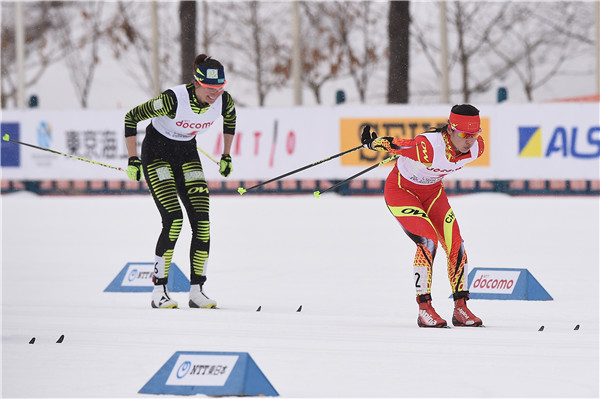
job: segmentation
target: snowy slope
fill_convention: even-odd
[[[513,198],[503,195],[484,194],[450,197],[464,237],[471,267],[526,267],[555,299],[543,302],[470,300],[470,308],[485,321],[486,328],[418,329],[412,277],[413,244],[388,212],[381,197],[295,196],[213,196],[211,204],[212,248],[206,292],[218,301],[220,310],[188,309],[186,293],[173,293],[181,310],[151,310],[149,293],[108,293],[102,292],[128,261],[151,262],[160,221],[150,196],[106,197],[43,197],[22,193],[2,195],[2,397],[153,397],[136,393],[176,351],[248,351],[282,397],[599,397],[599,298],[599,197],[577,198],[535,197]],[[439,313],[450,321],[452,308],[443,252],[440,247],[435,267],[432,298]],[[187,274],[189,229],[185,229],[176,248],[174,262]],[[66,335],[63,344],[54,343],[61,334]]]

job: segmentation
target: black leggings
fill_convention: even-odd
[[[183,222],[183,213],[179,200],[180,198],[186,210],[192,230],[192,237],[190,249],[190,276],[191,284],[204,284],[210,244],[209,207],[209,192],[197,150],[195,138],[189,141],[182,142],[169,139],[157,132],[150,123],[147,129],[146,136],[143,141],[141,157],[145,178],[162,219],[162,229],[157,243],[155,252],[156,256],[164,259],[164,275],[154,275],[159,283],[166,283],[175,245],[181,231]]]

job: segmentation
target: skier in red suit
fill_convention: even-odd
[[[468,263],[463,241],[457,221],[448,200],[442,181],[445,176],[462,168],[482,155],[484,150],[484,142],[481,133],[479,110],[470,104],[452,106],[447,125],[418,135],[413,139],[404,139],[389,137],[379,137],[367,126],[362,132],[362,143],[369,149],[400,155],[386,181],[384,193],[386,203],[390,211],[417,247],[413,263],[417,301],[419,308],[417,323],[419,327],[447,327],[447,322],[437,314],[431,303],[432,268],[439,240],[447,256],[447,269],[454,300],[454,310],[452,320],[453,326],[482,326],[482,320],[474,315],[468,308],[466,302],[469,298],[468,283]]]

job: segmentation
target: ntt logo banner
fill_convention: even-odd
[[[469,275],[469,290],[471,299],[490,299],[513,300],[554,300],[532,274],[526,269],[494,268],[474,268]]]
[[[224,386],[239,357],[238,355],[180,355],[177,360],[166,382],[166,385],[191,386],[191,385],[214,386]]]
[[[204,394],[210,396],[280,396],[249,354],[245,352],[180,352],[175,353],[154,375],[142,388],[139,393],[149,394],[188,395]]]
[[[103,292],[151,292],[154,286],[152,278],[154,267],[154,263],[148,262],[128,262]],[[182,272],[175,263],[171,263],[167,288],[170,292],[186,292],[190,290],[190,283],[188,279]]]

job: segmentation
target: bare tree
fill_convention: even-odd
[[[128,75],[132,77],[132,81],[152,97],[154,92],[153,83],[151,77],[151,61],[152,57],[150,5],[146,3],[138,3],[126,1],[118,1],[113,9],[113,14],[110,18],[112,27],[107,33],[107,39],[112,50],[114,58],[118,60],[119,64]],[[167,87],[180,83],[180,63],[173,62],[180,55],[173,51],[173,41],[178,29],[178,12],[177,7],[172,7],[172,3],[164,2],[158,2],[159,12],[160,45],[159,58],[159,81]]]
[[[220,6],[215,4],[210,0],[200,0],[201,19],[200,28],[200,51],[208,55],[212,54],[213,49],[218,47],[219,40],[222,35],[224,25],[225,27],[230,21],[230,16],[226,10],[221,10]]]
[[[93,2],[74,2],[66,4],[57,17],[60,22],[55,31],[63,48],[68,54],[65,58],[65,62],[69,71],[78,99],[82,108],[86,109],[95,71],[99,61],[98,53],[100,40],[104,34],[104,30],[101,26],[102,17],[103,1]],[[79,31],[76,38],[74,30]],[[81,20],[81,24],[74,22]]]
[[[469,102],[473,94],[489,91],[491,87],[512,74],[518,78],[529,101],[533,101],[533,91],[548,83],[552,78],[564,73],[565,64],[592,50],[591,32],[593,28],[592,3],[580,2],[540,2],[536,3],[518,2],[497,3],[483,2],[448,2],[447,6],[449,11],[447,16],[449,29],[450,54],[449,67],[459,85],[459,91],[463,102]],[[425,56],[436,76],[440,76],[438,63],[440,48],[431,37],[430,32],[439,28],[424,21],[414,21],[411,31],[418,45],[417,49]],[[438,93],[431,87],[431,94]]]
[[[28,16],[25,20],[25,52],[27,69],[25,75],[25,89],[34,86],[43,76],[47,68],[54,63],[62,60],[66,52],[57,44],[53,34],[57,25],[56,15],[63,8],[63,2],[42,2],[23,2],[24,14]],[[1,47],[1,58],[0,56],[2,86],[1,101],[2,108],[6,108],[11,100],[16,106],[17,88],[17,75],[15,29],[15,2],[2,2]]]
[[[321,90],[324,84],[341,75],[343,64],[344,50],[338,36],[335,31],[330,19],[326,17],[325,9],[329,4],[321,2],[301,2],[302,20],[301,26],[302,44],[302,82],[312,91],[317,104],[321,104]]]
[[[385,16],[375,7],[377,3],[373,3],[369,1],[351,2],[341,2],[337,1],[330,3],[329,11],[326,15],[331,19],[339,40],[342,44],[344,55],[344,60],[347,70],[353,81],[358,92],[360,101],[364,104],[366,97],[366,92],[375,67],[382,59],[387,47],[379,44],[386,42],[379,37],[386,31],[379,29],[378,23]]]
[[[593,31],[594,27],[593,14],[593,4],[582,2],[557,2],[550,5],[542,4],[519,4],[513,11],[512,23],[506,27],[504,41],[490,44],[490,49],[502,60],[507,69],[514,73],[519,80],[528,101],[534,101],[533,92],[546,84],[557,75],[570,73],[563,68],[567,61],[576,59],[594,51]]]
[[[455,27],[456,41],[456,49],[452,60],[457,62],[460,72],[461,89],[463,101],[470,102],[471,95],[475,92],[487,91],[489,85],[495,78],[495,74],[483,74],[483,78],[479,78],[482,74],[475,75],[474,71],[479,60],[483,60],[491,50],[488,45],[494,35],[501,35],[501,26],[510,5],[491,6],[459,2],[451,3],[450,26]],[[477,21],[477,30],[473,33],[473,21]]]
[[[236,54],[236,60],[229,63],[228,70],[240,77],[254,83],[259,106],[264,106],[266,97],[271,90],[281,88],[289,80],[291,73],[291,35],[285,23],[289,19],[290,5],[286,3],[265,3],[258,1],[251,1],[239,3],[221,3],[224,10],[229,13],[230,22],[226,28],[233,28],[224,40],[224,44],[228,49]]]
[[[490,66],[486,60],[490,52],[489,43],[502,35],[505,16],[512,3],[462,2],[447,2],[448,13],[447,17],[449,29],[448,36],[450,47],[448,66],[450,70],[458,70],[452,75],[459,78],[453,80],[459,82],[459,91],[464,102],[469,102],[472,94],[488,90],[491,82],[497,78],[498,66],[494,67],[494,73],[490,72]],[[439,35],[431,35],[431,31],[437,31],[440,27],[427,21],[420,20],[412,22],[412,35],[415,39],[418,49],[429,62],[431,67],[438,79],[442,74],[439,66],[440,48],[437,40]],[[431,89],[432,93],[439,93],[438,87],[438,80]],[[476,29],[473,27],[476,20]]]
[[[594,2],[475,2],[447,2],[448,40],[450,47],[448,66],[454,95],[468,102],[475,94],[487,92],[507,78],[517,81],[531,102],[537,90],[552,83],[554,78],[576,74],[593,75],[595,66],[578,61],[594,51]],[[363,103],[373,86],[374,72],[381,73],[389,55],[388,84],[401,83],[401,88],[388,87],[388,95],[397,94],[401,103],[409,101],[406,81],[410,78],[412,96],[430,93],[439,97],[439,30],[436,24],[437,18],[416,18],[408,23],[408,10],[415,16],[415,9],[435,16],[437,3],[398,1],[343,1],[302,2],[302,32],[303,84],[311,90],[317,102],[321,103],[323,86],[350,77]],[[210,54],[223,61],[232,80],[245,80],[254,86],[249,95],[236,88],[238,105],[254,97],[262,107],[269,93],[290,86],[292,33],[289,26],[291,9],[290,2],[237,1],[217,2],[201,0],[196,11],[202,19],[197,33],[190,35],[181,30],[179,2],[159,2],[160,80],[164,88],[186,81],[190,60],[182,62],[182,56],[193,57],[197,51]],[[110,46],[113,56],[132,82],[150,95],[154,93],[151,66],[152,55],[150,6],[146,3],[118,0],[114,2],[68,2],[52,1],[24,2],[26,47],[26,89],[47,77],[44,73],[53,62],[64,62],[69,71],[82,107],[86,107],[94,74],[103,64],[99,58],[103,46]],[[2,2],[1,72],[2,108],[16,102],[17,80],[14,26],[15,2]],[[425,58],[432,72],[423,78],[424,65],[419,65],[419,73],[408,74],[408,56],[398,56],[398,41],[405,43],[400,53],[405,54],[409,43],[404,33],[391,28],[410,28],[410,62]],[[179,46],[172,47],[181,36],[199,38],[200,47],[179,53]],[[387,27],[390,19],[396,23]],[[398,60],[405,64],[397,67]],[[184,1],[183,6],[194,2]]]

